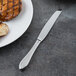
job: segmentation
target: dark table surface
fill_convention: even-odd
[[[58,0],[33,0],[34,10],[34,15],[33,20],[29,28],[25,34],[20,38],[11,44],[5,47],[1,48],[0,49],[0,76],[76,76],[76,1],[74,0],[62,0],[64,1]],[[61,15],[56,22],[54,26],[45,40],[41,44],[36,51],[28,67],[22,71],[21,71],[18,69],[18,65],[21,60],[27,53],[30,49],[36,40],[37,37],[39,33],[43,27],[46,22],[47,22],[50,17],[58,8],[62,8],[63,10],[63,11]]]

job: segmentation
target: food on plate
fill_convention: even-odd
[[[9,31],[8,25],[7,25],[4,23],[0,23],[0,37],[7,35]]]
[[[22,0],[0,0],[0,21],[7,21],[12,19],[17,16],[20,12],[22,8]]]

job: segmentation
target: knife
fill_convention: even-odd
[[[26,67],[26,65],[27,67],[35,51],[41,42],[43,41],[50,31],[55,22],[61,13],[63,11],[59,10],[55,12],[45,25],[42,30],[37,39],[37,40],[31,49],[28,53],[22,60],[19,65],[19,69],[22,69]]]

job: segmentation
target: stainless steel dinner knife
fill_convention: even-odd
[[[48,34],[55,22],[61,13],[63,11],[60,10],[58,11],[56,11],[45,25],[38,37],[37,40],[31,49],[28,53],[22,60],[19,65],[19,69],[22,69],[26,67],[29,63],[35,51],[39,45],[45,38]]]

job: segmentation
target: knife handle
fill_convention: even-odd
[[[20,63],[19,65],[19,69],[22,69],[28,65],[35,51],[39,45],[41,41],[39,40],[37,40],[31,49],[28,53],[23,59]]]

